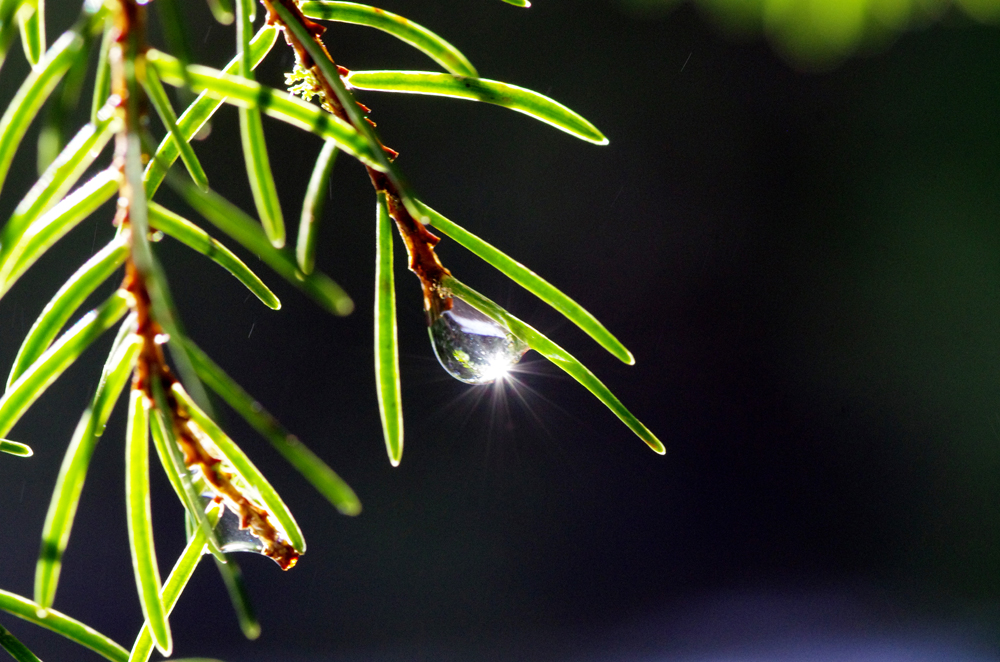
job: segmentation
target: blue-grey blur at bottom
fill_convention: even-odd
[[[879,596],[856,591],[811,592],[791,589],[784,592],[705,595],[684,600],[616,626],[552,632],[525,637],[487,642],[475,647],[456,640],[450,645],[437,642],[406,646],[370,647],[331,654],[305,654],[291,650],[252,649],[240,659],[244,662],[477,662],[487,660],[518,660],[522,662],[986,662],[1000,660],[986,642],[991,636],[973,614],[951,621],[913,619]]]

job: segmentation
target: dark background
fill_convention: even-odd
[[[608,1],[540,0],[527,12],[489,0],[388,0],[380,5],[428,26],[462,48],[483,75],[545,92],[591,119],[611,140],[597,148],[517,113],[481,104],[406,95],[363,94],[385,142],[402,153],[398,162],[427,203],[538,271],[590,309],[634,352],[638,365],[626,367],[489,267],[446,240],[438,252],[453,272],[559,342],[589,365],[668,446],[667,457],[654,455],[585,390],[530,353],[514,387],[468,387],[444,375],[428,346],[417,281],[397,262],[406,449],[399,469],[387,462],[378,419],[372,367],[373,195],[360,166],[343,156],[334,171],[317,264],[350,291],[358,307],[346,320],[330,317],[261,266],[259,272],[285,303],[281,312],[268,311],[219,269],[166,240],[157,246],[191,336],[351,483],[365,506],[359,518],[342,517],[229,411],[226,426],[282,493],[305,532],[310,550],[288,574],[260,556],[239,557],[264,628],[257,643],[243,640],[213,564],[202,564],[172,617],[178,656],[209,655],[229,660],[900,659],[997,659],[1000,621],[1000,224],[1000,81],[997,32],[956,15],[825,73],[799,74],[759,40],[731,40],[687,5],[660,18],[637,16]],[[55,605],[129,646],[141,623],[125,533],[121,405],[94,457]],[[45,395],[10,435],[34,447],[33,459],[0,457],[0,587],[29,596],[44,513],[62,454],[104,358],[96,347]],[[6,371],[24,334],[52,292],[112,231],[107,210],[84,223],[0,303],[0,363]],[[326,39],[337,62],[353,69],[433,68],[433,62],[379,32],[336,24]],[[265,121],[287,221],[293,226],[320,141],[277,122]],[[215,188],[251,211],[233,108],[222,109],[207,140],[195,146]],[[154,469],[154,514],[164,575],[183,546],[181,511],[159,469]],[[203,62],[219,67],[231,54],[233,34],[192,3],[191,35]],[[98,658],[10,616],[0,619],[46,660]],[[0,204],[8,214],[34,177],[32,149],[22,149]],[[279,87],[292,56],[280,42],[259,71],[260,80]],[[4,104],[26,71],[16,49],[0,75]],[[77,10],[50,9],[50,36],[70,22]],[[191,214],[165,192],[158,200]]]

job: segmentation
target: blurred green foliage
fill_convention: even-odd
[[[857,51],[885,47],[903,30],[922,27],[947,17],[961,17],[984,23],[1000,23],[1000,0],[690,0],[729,31],[751,35],[763,34],[777,51],[798,69],[819,70],[832,68]],[[662,13],[679,5],[681,0],[616,0],[627,9],[641,13]]]

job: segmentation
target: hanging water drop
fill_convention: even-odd
[[[226,507],[214,530],[222,552],[228,553],[233,552],[252,552],[263,554],[264,546],[262,542],[247,529],[240,529],[240,517],[228,507]]]
[[[263,554],[264,546],[262,542],[247,529],[241,529],[239,515],[222,503],[221,508],[221,515],[214,528],[214,532],[219,543],[219,549],[224,553],[239,552],[251,552]],[[210,505],[214,500],[211,494],[203,493],[201,498],[206,506]]]
[[[503,376],[517,363],[528,349],[527,345],[503,326],[461,299],[453,296],[451,309],[443,312],[430,324],[429,331],[433,349],[440,363],[448,373],[460,381],[471,384],[488,384]]]

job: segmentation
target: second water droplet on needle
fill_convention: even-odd
[[[222,514],[214,528],[214,532],[219,544],[219,549],[224,553],[239,552],[246,552],[263,553],[264,547],[260,540],[247,529],[240,529],[240,517],[228,507],[223,504],[220,506]],[[208,495],[201,496],[206,506],[214,500]]]
[[[263,543],[247,529],[239,529],[239,516],[227,507],[214,529],[219,542],[221,551],[226,553],[235,552],[246,552],[263,553]]]

